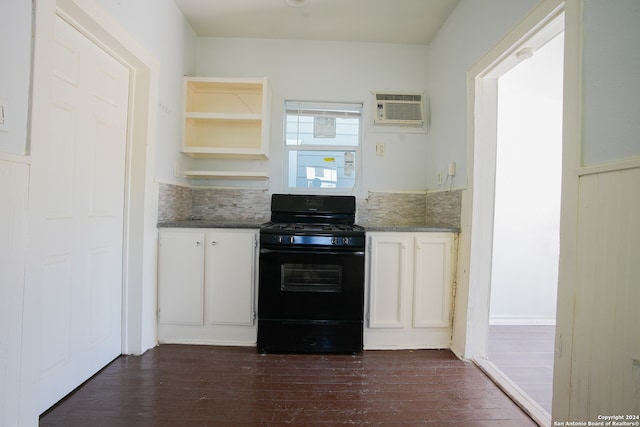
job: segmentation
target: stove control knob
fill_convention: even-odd
[[[280,235],[276,237],[276,242],[281,244],[282,243],[284,242],[284,237]]]
[[[339,244],[339,240],[338,237],[333,237],[331,241],[332,245],[337,245]]]
[[[348,237],[344,237],[342,241],[343,245],[346,246],[349,244],[349,240]]]
[[[294,236],[289,236],[288,239],[288,243],[292,244],[296,241],[295,240]]]

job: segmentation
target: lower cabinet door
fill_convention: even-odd
[[[410,264],[413,241],[411,237],[383,233],[371,236],[370,267],[370,281],[369,314],[368,324],[370,328],[404,328],[410,313],[406,298],[407,292],[410,292],[411,278]]]
[[[451,300],[451,263],[452,239],[448,237],[421,236],[416,238],[414,287],[413,306],[413,328],[449,327]]]
[[[203,291],[204,287],[204,254],[205,232],[200,232],[171,230],[159,232],[158,275],[158,319],[160,324],[187,325],[203,325],[204,317]]]
[[[236,230],[232,231],[215,230],[207,233],[206,263],[205,276],[206,302],[206,323],[211,324],[250,325],[254,324],[254,307],[256,235],[255,231]]]

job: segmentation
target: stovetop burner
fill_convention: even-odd
[[[296,232],[314,233],[317,232],[358,232],[363,231],[362,227],[355,225],[331,224],[294,223],[267,223],[262,226],[263,230]]]
[[[261,226],[260,239],[261,246],[276,248],[282,246],[289,246],[323,248],[336,248],[349,249],[358,251],[365,247],[365,232],[363,228],[354,224],[355,216],[355,196],[318,196],[284,195],[273,194],[272,199],[272,208],[271,221]]]
[[[351,248],[355,250],[361,250],[365,245],[365,232],[363,228],[357,225],[301,224],[291,224],[267,223],[261,227],[260,238],[260,242],[262,247],[296,246],[333,247]]]

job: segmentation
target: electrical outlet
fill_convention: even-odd
[[[385,147],[384,143],[380,143],[376,144],[376,155],[380,156],[384,156],[385,154]]]
[[[456,174],[456,164],[455,162],[451,162],[448,166],[448,176],[455,176]]]
[[[3,100],[0,100],[0,131],[8,131],[8,126],[7,107],[7,102]]]

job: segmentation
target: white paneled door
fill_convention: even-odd
[[[45,410],[107,364],[121,353],[121,329],[126,138],[128,107],[129,71],[122,65],[58,16],[56,22],[50,97],[48,109],[48,140],[34,150],[40,150],[41,167],[34,173],[44,217],[42,295],[40,410]]]

